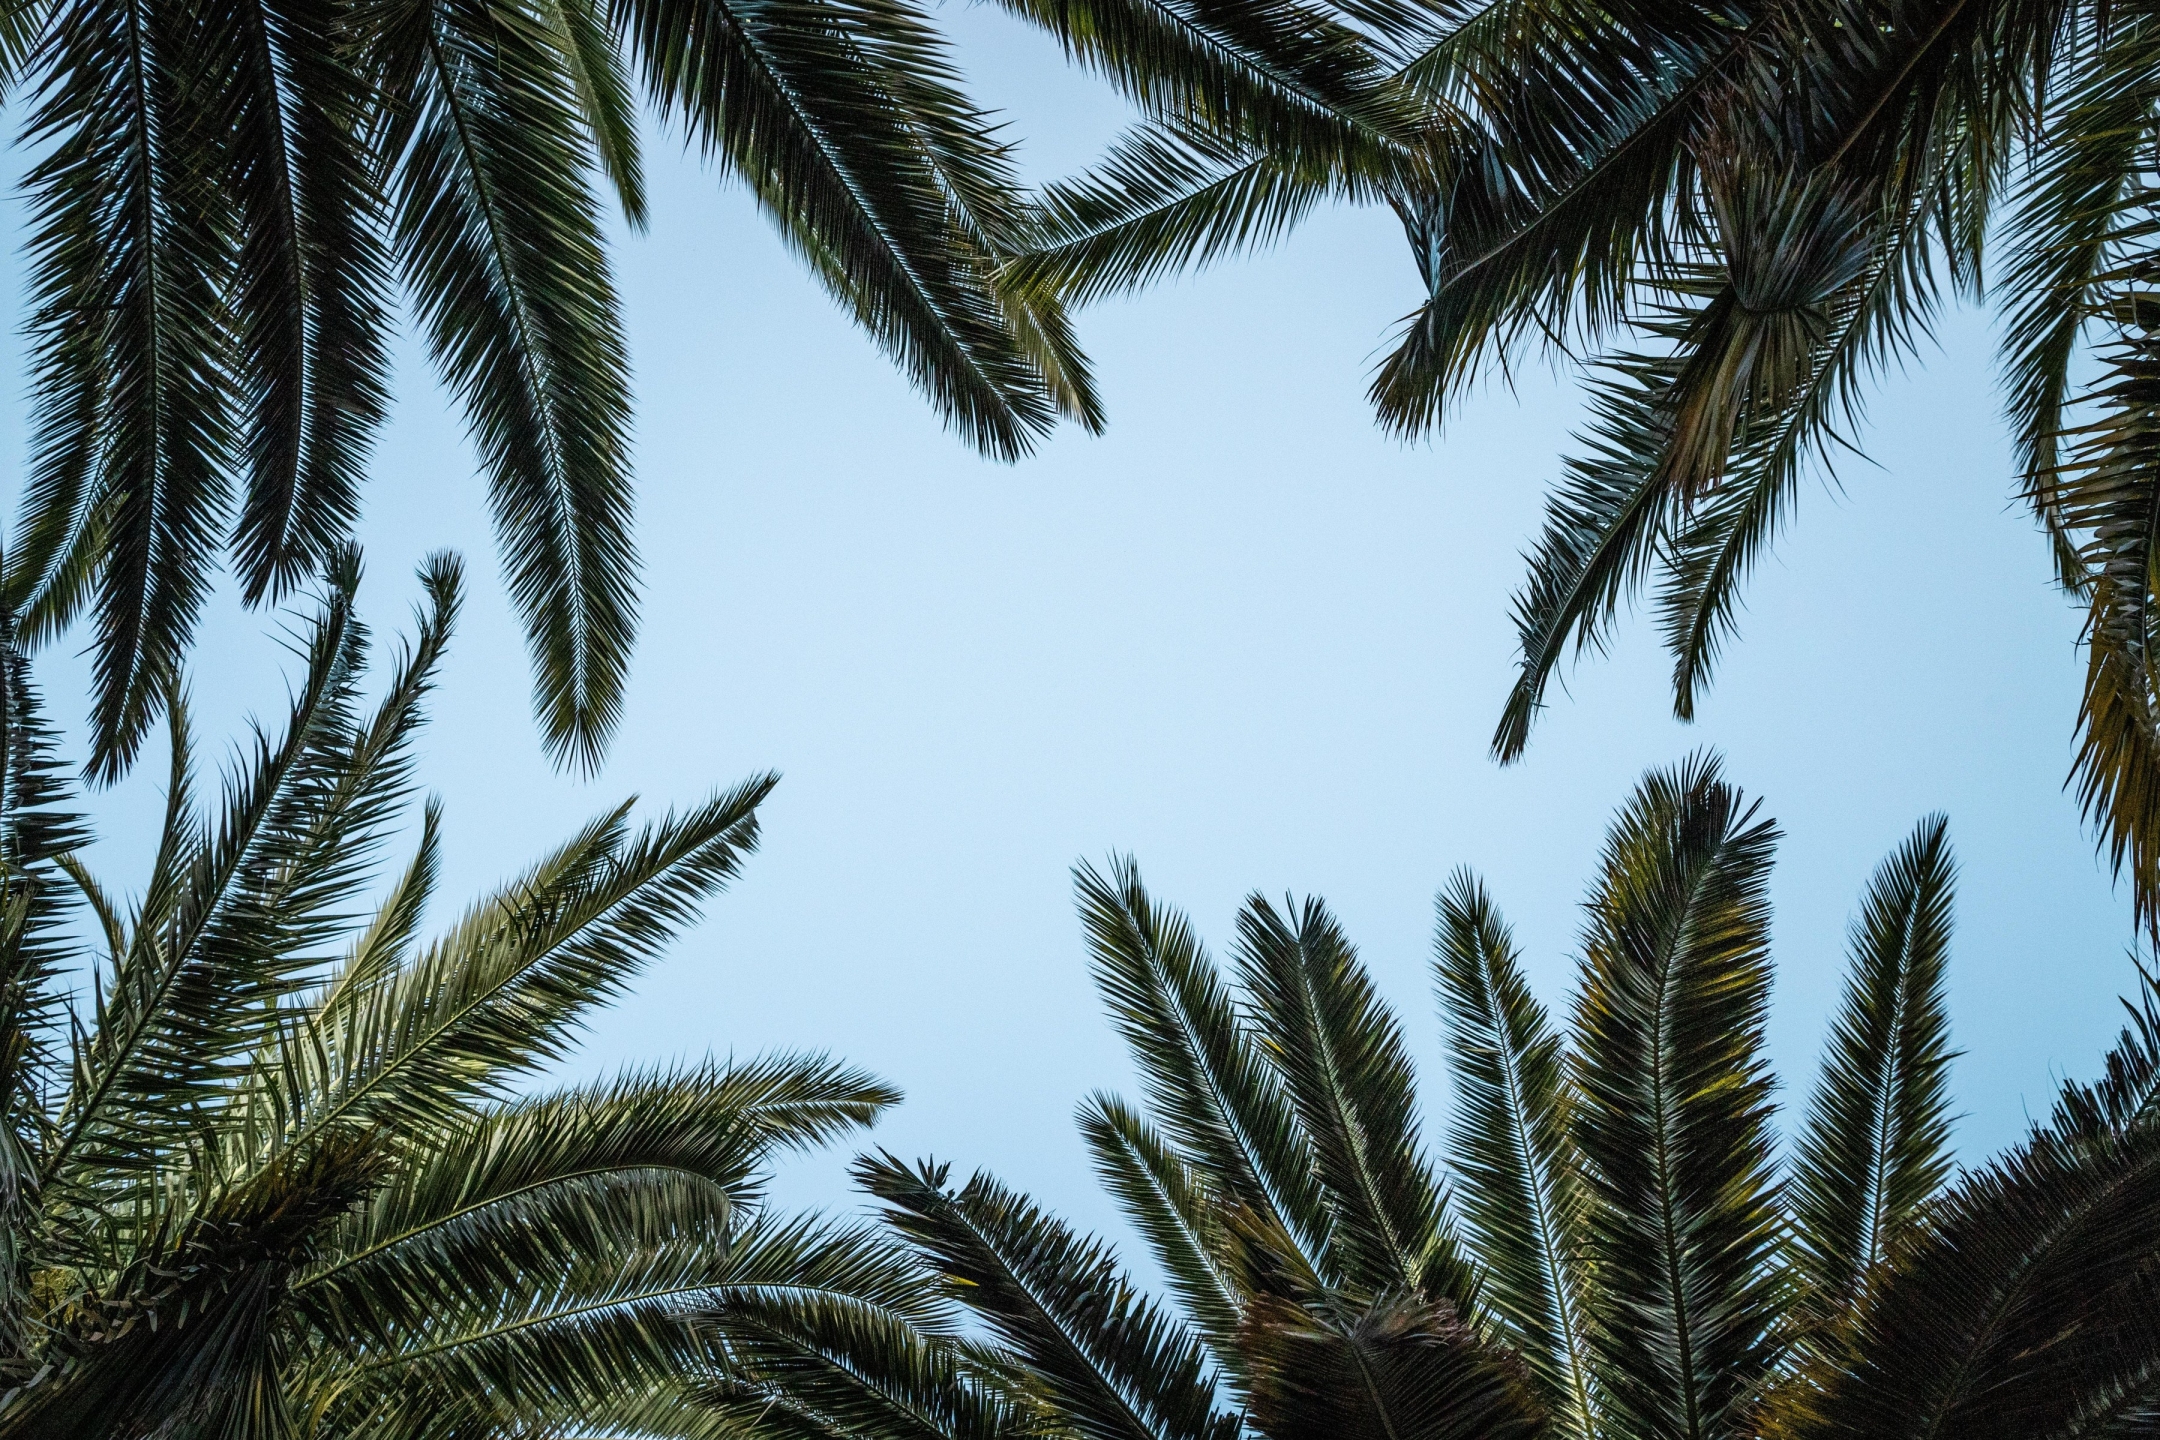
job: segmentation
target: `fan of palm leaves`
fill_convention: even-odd
[[[34,448],[23,519],[2,587],[26,647],[95,617],[94,773],[125,769],[172,688],[223,551],[252,604],[306,584],[354,530],[370,448],[386,412],[392,310],[401,294],[465,414],[481,458],[512,596],[532,646],[543,735],[557,757],[590,768],[616,722],[637,609],[630,478],[628,361],[604,240],[604,191],[636,227],[647,215],[637,134],[648,104],[749,190],[812,270],[969,442],[999,458],[1023,454],[1061,414],[1099,423],[1087,371],[1055,302],[1005,288],[995,266],[1027,229],[1005,139],[960,90],[950,50],[914,0],[389,0],[54,0],[10,5],[0,29],[0,92],[17,98],[33,160],[28,176]]]
[[[1147,118],[1090,176],[1048,188],[1042,236],[1007,271],[1042,298],[1089,299],[1274,239],[1324,200],[1388,204],[1399,214],[1428,294],[1375,374],[1371,394],[1383,424],[1406,435],[1438,427],[1471,386],[1537,352],[1589,364],[1589,422],[1550,503],[1515,605],[1521,664],[1493,740],[1502,761],[1521,755],[1554,672],[1582,651],[1602,649],[1622,608],[1647,599],[1672,657],[1675,714],[1689,719],[1735,629],[1739,586],[1792,511],[1803,481],[1854,446],[1872,380],[1915,354],[1949,289],[1980,295],[1989,238],[2008,253],[2004,363],[2022,486],[2049,540],[2055,573],[2089,608],[2090,667],[2073,782],[2143,917],[2160,928],[2160,729],[2145,651],[2154,637],[2150,507],[2134,477],[2154,465],[2142,378],[2151,336],[2143,297],[2157,260],[2151,178],[2160,88],[2160,16],[2142,6],[2039,0],[1663,0],[1613,10],[1557,0],[1241,0],[1209,5],[1008,1],[1121,86]]]
[[[1586,909],[1581,974],[1569,1023],[1558,1027],[1531,991],[1508,929],[1475,876],[1459,874],[1441,895],[1434,976],[1456,1085],[1444,1170],[1426,1157],[1403,1031],[1323,904],[1248,899],[1227,974],[1179,916],[1154,902],[1131,863],[1078,871],[1079,900],[1101,992],[1138,1068],[1144,1103],[1098,1094],[1079,1113],[1100,1176],[1151,1253],[1169,1293],[1158,1300],[1128,1277],[1113,1254],[983,1173],[956,1185],[942,1166],[865,1158],[857,1173],[966,1323],[843,1327],[827,1306],[717,1305],[731,1375],[704,1398],[723,1417],[770,1416],[788,1434],[935,1439],[1053,1433],[1108,1440],[1364,1437],[1391,1440],[1826,1440],[1832,1436],[2006,1435],[2031,1440],[2145,1433],[2160,1392],[2153,1286],[2160,1269],[2160,1010],[2148,984],[2099,1083],[2067,1086],[2055,1116],[1993,1164],[1952,1174],[1945,977],[1954,871],[1943,819],[1926,819],[1874,875],[1852,929],[1852,965],[1811,1103],[1782,1161],[1763,1036],[1771,979],[1766,890],[1777,832],[1706,757],[1646,777],[1614,823]]]
[[[427,602],[375,705],[360,698],[369,641],[352,608],[358,561],[345,553],[304,639],[305,673],[282,729],[258,733],[212,808],[198,796],[184,705],[174,705],[169,810],[142,890],[123,899],[86,869],[19,652],[1,644],[0,874],[4,874],[0,1225],[0,1436],[119,1440],[282,1440],[286,1437],[498,1437],[608,1427],[621,1436],[694,1434],[687,1400],[712,1379],[711,1342],[688,1312],[722,1295],[879,1296],[894,1316],[935,1321],[891,1243],[855,1227],[777,1213],[762,1198],[771,1156],[864,1126],[897,1097],[870,1076],[817,1056],[639,1069],[599,1083],[533,1087],[595,1009],[622,990],[754,850],[767,775],[640,826],[625,805],[603,814],[431,940],[422,926],[440,871],[440,814],[425,806],[410,859],[378,888],[372,880],[387,833],[410,820],[411,743],[458,605],[458,566],[439,558],[424,569]]]

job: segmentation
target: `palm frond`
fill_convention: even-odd
[[[1486,1344],[1443,1302],[1397,1296],[1385,1297],[1347,1317],[1319,1312],[1273,1300],[1258,1304],[1247,1322],[1247,1344],[1254,1372],[1249,1417],[1262,1434],[1274,1437],[1329,1435],[1358,1440],[1527,1440],[1541,1432],[1544,1415],[1533,1397],[1527,1373],[1511,1353]]]
[[[1585,1198],[1570,1126],[1574,1102],[1565,1049],[1523,976],[1511,936],[1478,880],[1459,871],[1440,896],[1435,972],[1457,1093],[1449,1156],[1464,1182],[1456,1192],[1464,1211],[1466,1249],[1478,1265],[1481,1298],[1521,1354],[1560,1433],[1584,1440],[1598,1432],[1591,1386],[1584,1288]]]
[[[1608,363],[1609,375],[1591,389],[1592,429],[1580,438],[1589,453],[1568,457],[1564,481],[1548,499],[1543,530],[1529,561],[1529,575],[1512,604],[1521,647],[1517,673],[1492,741],[1492,754],[1504,763],[1520,758],[1553,673],[1566,654],[1601,648],[1616,610],[1649,573],[1680,500],[1656,464],[1670,437],[1670,415],[1663,402],[1675,381],[1677,363],[1668,357],[1627,355]]]
[[[2085,571],[2057,492],[2063,445],[2075,392],[2074,366],[2083,351],[2082,341],[2105,309],[2102,277],[2118,267],[2125,229],[2134,229],[2153,201],[2140,177],[2150,136],[2149,97],[2143,77],[2151,74],[2160,37],[2149,24],[2111,27],[2075,92],[2062,97],[2020,194],[2009,227],[2013,245],[2003,291],[2011,299],[2004,343],[2007,399],[2026,491],[2054,541],[2060,580],[2083,589]]]
[[[893,1440],[994,1440],[1040,1433],[1032,1409],[983,1377],[965,1346],[951,1336],[925,1332],[881,1307],[832,1293],[809,1297],[745,1296],[729,1300],[705,1317],[725,1372],[696,1391],[699,1407],[718,1420],[795,1440],[823,1437],[889,1437]]]
[[[1169,0],[1001,0],[1008,9],[1054,34],[1072,58],[1120,88],[1149,119],[1199,127],[1287,159],[1293,165],[1342,174],[1391,168],[1416,141],[1419,110],[1391,84],[1387,66],[1366,38],[1322,9],[1292,0],[1243,0],[1229,4]]]
[[[44,1164],[43,1184],[157,1165],[157,1151],[196,1125],[198,1108],[213,1101],[278,1019],[277,1002],[295,989],[315,957],[294,951],[312,930],[263,900],[289,864],[305,854],[310,802],[336,761],[324,742],[347,733],[366,635],[350,611],[357,564],[342,570],[306,641],[307,672],[279,738],[257,733],[250,765],[228,785],[219,827],[207,833],[193,814],[183,708],[174,704],[173,775],[158,856],[125,950],[110,974],[96,978],[91,1002],[96,1024],[75,1048],[71,1081]]]
[[[619,715],[637,609],[628,458],[628,361],[602,241],[576,87],[549,19],[515,0],[400,4],[384,13],[381,41],[388,89],[412,98],[389,142],[399,157],[394,194],[400,256],[436,361],[464,405],[482,456],[511,595],[527,631],[544,740],[553,756],[586,770],[594,768]]]
[[[2101,1141],[2042,1130],[2011,1154],[1961,1180],[1933,1211],[1929,1227],[1869,1301],[1850,1345],[1851,1359],[1773,1432],[1793,1437],[1861,1433],[1890,1437],[1950,1434],[1990,1437],[2136,1433],[2160,1377],[2160,1346],[2152,1256],[2160,1249],[2160,1128],[2141,1122]]]
[[[1574,1017],[1579,1063],[1575,1135],[1590,1176],[1589,1255],[1596,1271],[1592,1333],[1603,1412],[1631,1433],[1694,1440],[1739,1435],[1779,1351],[1772,1265],[1780,1231],[1770,1124],[1771,1081],[1760,1053],[1769,986],[1766,885],[1776,831],[1722,779],[1716,760],[1701,756],[1645,778],[1613,827],[1589,910],[1585,982]]]
[[[351,537],[372,441],[386,414],[389,260],[382,238],[383,201],[365,135],[370,119],[366,81],[353,69],[345,8],[333,0],[259,0],[203,11],[208,95],[194,102],[211,112],[219,145],[217,180],[236,210],[233,365],[247,477],[232,539],[242,590],[251,603],[277,598],[318,572]]]
[[[1794,1160],[1791,1199],[1800,1272],[1824,1321],[1838,1320],[1855,1309],[1920,1229],[1924,1214],[1950,1174],[1948,1073],[1951,1060],[1945,982],[1955,870],[1943,816],[1927,818],[1876,873],[1852,930],[1852,973],[1832,1027],[1824,1068]]]
[[[205,595],[229,497],[224,468],[233,440],[225,376],[227,343],[219,283],[230,262],[223,198],[212,183],[213,115],[185,92],[203,57],[195,23],[182,9],[138,0],[76,0],[53,10],[35,61],[39,77],[25,138],[44,153],[29,173],[33,424],[37,449],[17,604],[41,635],[48,624],[30,608],[57,595],[63,610],[93,598],[96,612],[90,769],[108,781],[126,768],[173,687]],[[76,542],[92,529],[100,541],[93,557]]]
[[[1202,1334],[1217,1365],[1234,1378],[1241,1378],[1240,1324],[1244,1300],[1233,1268],[1226,1261],[1227,1240],[1217,1208],[1221,1202],[1202,1173],[1173,1150],[1157,1129],[1117,1098],[1100,1092],[1082,1103],[1078,1121],[1100,1179],[1119,1203],[1127,1219],[1145,1238],[1196,1329]]]
[[[1039,230],[1004,268],[1006,276],[1024,291],[1049,293],[1075,304],[1128,291],[1235,253],[1264,248],[1282,238],[1323,200],[1343,187],[1326,173],[1295,168],[1279,156],[1197,133],[1147,126],[1122,136],[1102,162],[1083,178],[1047,185],[1040,196]]]
[[[1027,453],[1053,423],[1060,405],[1091,423],[1096,413],[1082,361],[1051,309],[1012,311],[994,280],[1002,228],[989,213],[1018,190],[993,123],[960,93],[946,47],[911,0],[790,0],[752,5],[733,0],[625,0],[622,15],[651,94],[706,152],[740,175],[795,250],[967,442],[1000,459]]]
[[[622,809],[605,815],[383,981],[356,992],[349,1008],[327,1015],[315,1031],[312,1070],[294,1090],[295,1139],[349,1124],[431,1123],[470,1100],[498,1096],[507,1082],[561,1056],[582,1016],[618,992],[737,870],[757,842],[756,808],[777,780],[766,775],[726,792],[682,815],[670,814],[632,835]]]
[[[1152,1116],[1168,1140],[1234,1204],[1276,1216],[1314,1268],[1327,1268],[1328,1216],[1316,1176],[1312,1144],[1277,1073],[1259,1052],[1257,1040],[1239,1014],[1231,991],[1182,915],[1155,905],[1131,859],[1121,859],[1107,875],[1086,864],[1075,867],[1075,887],[1099,991],[1139,1068]]]
[[[1415,1078],[1398,1022],[1380,998],[1338,923],[1319,901],[1308,899],[1287,916],[1255,894],[1238,913],[1237,969],[1249,998],[1260,1051],[1278,1072],[1316,1156],[1316,1171],[1330,1214],[1329,1260],[1348,1288],[1367,1295],[1404,1291],[1449,1299],[1466,1318],[1475,1314],[1477,1282],[1459,1254],[1445,1212],[1441,1187],[1421,1149],[1416,1116]]]
[[[1233,1440],[1240,1430],[1235,1416],[1219,1409],[1201,1342],[1129,1283],[1101,1243],[1084,1240],[986,1176],[978,1175],[957,1193],[946,1187],[942,1168],[913,1169],[887,1156],[858,1162],[857,1179],[887,1206],[887,1217],[943,1278],[950,1291],[1029,1365],[1031,1375],[1068,1426],[1087,1440]]]

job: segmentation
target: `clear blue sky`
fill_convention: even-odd
[[[467,555],[472,600],[436,706],[422,773],[449,806],[444,923],[453,909],[624,792],[662,807],[771,766],[787,776],[766,811],[766,845],[732,893],[593,1032],[576,1070],[713,1051],[832,1050],[904,1086],[909,1100],[874,1138],[899,1152],[987,1165],[1090,1226],[1110,1223],[1069,1120],[1083,1094],[1130,1078],[1091,994],[1066,874],[1074,858],[1135,851],[1153,885],[1220,943],[1246,890],[1318,892],[1334,903],[1415,1040],[1432,1121],[1447,1098],[1427,974],[1434,890],[1458,864],[1478,868],[1514,924],[1548,1002],[1566,998],[1582,894],[1609,814],[1641,771],[1710,744],[1787,830],[1777,873],[1775,1055],[1795,1104],[1810,1085],[1855,900],[1870,870],[1925,812],[1946,809],[1963,867],[1953,978],[1962,1146],[1973,1157],[2015,1136],[2065,1073],[2089,1073],[2117,1023],[2131,924],[2063,790],[2079,676],[2075,616],[2047,585],[2044,549],[2012,498],[1983,315],[1952,316],[1923,366],[1883,387],[1868,440],[1877,461],[1805,494],[1797,527],[1752,583],[1743,631],[1697,726],[1673,723],[1651,625],[1627,625],[1612,657],[1577,670],[1519,767],[1497,771],[1485,754],[1512,657],[1507,604],[1576,411],[1569,375],[1483,396],[1436,442],[1405,448],[1375,431],[1362,396],[1366,374],[1418,284],[1398,227],[1386,211],[1327,213],[1271,254],[1081,316],[1112,416],[1104,439],[1069,432],[1017,467],[967,453],[787,255],[743,194],[656,141],[652,232],[616,249],[635,353],[646,619],[624,726],[597,781],[552,773],[530,723],[527,660],[504,606],[471,454],[417,350],[407,355],[366,518],[368,618],[385,633],[406,622],[414,561],[443,545]],[[1120,123],[1118,102],[993,11],[947,7],[976,93],[1009,114],[1032,176],[1081,167]],[[227,595],[210,622],[195,681],[206,740],[282,705],[283,652]],[[114,880],[138,876],[162,773],[155,758],[97,802]],[[56,651],[41,672],[60,718],[80,724],[84,666]],[[838,1158],[795,1165],[782,1192],[796,1201],[843,1199]],[[24,453],[18,380],[4,415],[9,455]]]

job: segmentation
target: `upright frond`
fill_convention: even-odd
[[[1564,1048],[1522,974],[1511,936],[1477,879],[1459,871],[1440,896],[1435,971],[1457,1094],[1449,1157],[1464,1181],[1456,1192],[1465,1220],[1465,1248],[1477,1263],[1483,1302],[1500,1320],[1528,1366],[1561,1433],[1583,1440],[1595,1434],[1584,1290],[1585,1197],[1572,1135],[1573,1085]]]
[[[1818,1320],[1835,1323],[1854,1311],[1906,1247],[1951,1171],[1948,1022],[1945,983],[1955,871],[1943,816],[1926,819],[1876,873],[1852,929],[1852,972],[1831,1030],[1823,1071],[1795,1157],[1791,1196],[1799,1261]]]
[[[1769,990],[1767,881],[1776,832],[1721,776],[1716,760],[1700,757],[1645,778],[1613,827],[1589,909],[1585,981],[1574,1016],[1579,1057],[1576,1139],[1589,1168],[1594,1353],[1604,1412],[1631,1433],[1670,1440],[1714,1440],[1743,1434],[1760,1384],[1777,1358],[1774,1257],[1780,1230],[1770,1123],[1772,1081],[1761,1056]]]

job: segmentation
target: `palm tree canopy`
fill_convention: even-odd
[[[358,560],[342,553],[304,641],[305,673],[282,728],[259,732],[214,803],[198,795],[184,703],[173,705],[170,805],[151,874],[133,896],[112,893],[86,870],[19,651],[0,643],[0,877],[1,1066],[0,1436],[104,1440],[295,1440],[312,1435],[410,1440],[553,1433],[603,1420],[622,1436],[687,1435],[691,1397],[715,1380],[711,1341],[687,1311],[729,1295],[879,1295],[894,1315],[931,1319],[892,1244],[858,1227],[776,1212],[763,1199],[771,1157],[863,1126],[898,1098],[887,1085],[821,1056],[787,1056],[629,1071],[603,1082],[533,1087],[593,1014],[663,950],[755,849],[766,775],[640,825],[625,804],[603,814],[430,940],[423,927],[441,863],[441,815],[423,807],[412,853],[366,906],[385,839],[411,819],[412,741],[457,609],[458,565],[439,557],[424,570],[427,601],[374,706],[360,699],[370,641],[352,606]]]
[[[2149,653],[2160,633],[2154,553],[2154,282],[2160,255],[2148,156],[2160,134],[2160,19],[2141,7],[2034,0],[1679,0],[1594,10],[1561,0],[1258,0],[1209,5],[1008,1],[1117,83],[1146,117],[1092,174],[1047,189],[1041,235],[1007,270],[1035,295],[1084,301],[1275,239],[1324,200],[1389,204],[1400,216],[1427,293],[1374,375],[1370,394],[1383,424],[1408,436],[1440,426],[1473,384],[1539,353],[1588,364],[1589,420],[1550,500],[1515,606],[1521,663],[1492,742],[1502,761],[1520,756],[1558,668],[1605,643],[1622,609],[1647,601],[1672,656],[1674,713],[1690,719],[1735,625],[1741,584],[1791,512],[1802,481],[1854,446],[1873,379],[1916,354],[1948,292],[1980,296],[1992,245],[2007,309],[2002,360],[2019,483],[2048,539],[2051,570],[2089,608],[2089,664],[2072,779],[2107,853],[2160,934],[2160,701]]]
[[[1646,776],[1614,822],[1585,908],[1580,979],[1563,1023],[1532,994],[1508,928],[1476,877],[1459,873],[1440,894],[1434,975],[1456,1089],[1441,1167],[1421,1142],[1402,1030],[1323,904],[1248,899],[1228,966],[1217,966],[1182,917],[1152,899],[1130,860],[1076,875],[1099,990],[1132,1051],[1144,1103],[1098,1094],[1079,1113],[1099,1173],[1164,1278],[1163,1298],[1141,1289],[1110,1252],[984,1173],[954,1184],[946,1166],[871,1156],[856,1171],[965,1324],[841,1333],[813,1311],[759,1309],[760,1343],[728,1350],[731,1381],[705,1398],[722,1418],[783,1414],[789,1434],[930,1439],[1056,1433],[1102,1440],[1289,1440],[1342,1435],[1400,1440],[1828,1440],[1832,1436],[2141,1434],[2159,1397],[2160,1338],[2149,1325],[2160,1221],[2160,998],[2148,982],[2100,1082],[2067,1086],[2054,1116],[1994,1163],[1955,1173],[1949,1157],[1947,966],[1954,867],[1942,818],[1926,819],[1874,875],[1851,931],[1851,968],[1813,1094],[1782,1157],[1763,1033],[1771,980],[1767,886],[1778,831],[1708,757]]]
[[[996,263],[1028,230],[1006,143],[961,90],[949,49],[915,0],[392,0],[60,0],[10,5],[0,29],[0,92],[16,96],[34,161],[27,178],[33,446],[22,519],[0,587],[30,647],[88,615],[95,630],[94,772],[107,778],[126,768],[171,692],[222,555],[253,604],[310,581],[353,532],[372,444],[386,413],[391,323],[401,297],[465,413],[485,477],[509,585],[533,654],[543,737],[557,758],[590,768],[616,722],[637,612],[627,355],[603,234],[609,196],[634,226],[646,218],[637,122],[648,105],[749,190],[812,271],[968,442],[996,457],[1024,454],[1060,415],[1100,423],[1087,371],[1056,302],[1008,289]]]

